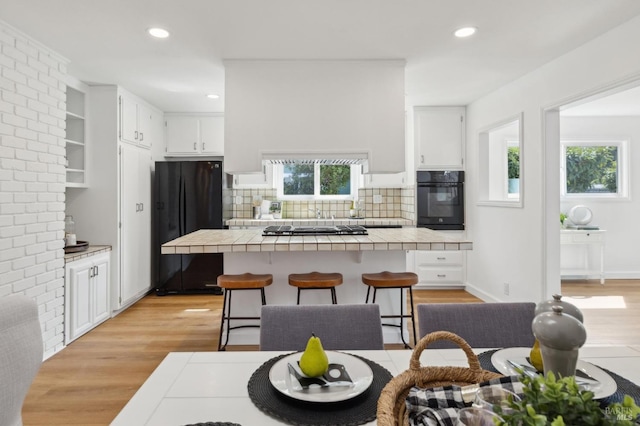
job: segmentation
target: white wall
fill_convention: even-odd
[[[256,172],[262,169],[261,154],[278,156],[283,153],[296,153],[313,151],[319,158],[353,158],[349,154],[364,154],[368,156],[369,172],[374,173],[397,173],[405,170],[404,64],[403,60],[333,61],[244,60],[225,60],[225,172],[230,173]]]
[[[63,347],[64,248],[65,169],[64,165],[65,145],[65,114],[66,100],[64,79],[66,74],[67,61],[56,53],[0,21],[0,94],[0,297],[22,293],[37,301],[43,334],[45,359]]]
[[[615,84],[621,84],[640,77],[640,61],[635,40],[640,39],[640,17],[637,17],[469,105],[467,111],[467,185],[468,231],[475,245],[467,257],[469,290],[486,299],[539,301],[560,290],[559,259],[559,158],[558,132],[546,131],[543,122],[545,108],[564,104],[607,88]],[[509,208],[477,206],[478,156],[478,130],[503,120],[520,112],[524,113],[523,151],[522,156],[525,180],[524,208]],[[503,294],[503,285],[507,281],[510,285],[510,295]]]
[[[626,200],[601,200],[590,198],[574,198],[561,200],[561,211],[566,213],[575,205],[582,204],[588,206],[593,212],[592,224],[607,230],[605,253],[605,273],[608,278],[640,278],[640,262],[638,262],[637,243],[640,238],[640,221],[638,215],[640,211],[640,173],[636,172],[640,169],[640,117],[562,117],[560,123],[561,139],[572,140],[629,140],[628,156],[630,172],[630,197]],[[580,246],[563,247],[561,252],[562,266],[570,268],[583,260],[582,253],[578,249],[584,249]],[[590,250],[590,260],[594,261],[594,269],[598,269],[599,259],[597,250]]]

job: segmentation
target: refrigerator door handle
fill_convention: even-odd
[[[178,218],[179,234],[180,236],[184,235],[184,228],[183,224],[184,218],[184,182],[182,176],[180,176],[179,181],[179,186],[178,201],[179,201]]]
[[[187,199],[186,180],[181,175],[182,189],[182,211],[181,209],[182,216],[182,226],[181,235],[183,235],[187,233]]]

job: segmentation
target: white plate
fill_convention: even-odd
[[[577,368],[581,369],[599,382],[597,385],[588,385],[588,390],[594,393],[594,399],[606,398],[617,391],[617,385],[614,379],[607,373],[598,367],[586,361],[578,360],[577,364]],[[526,359],[529,355],[531,348],[523,347],[514,347],[512,348],[507,348],[496,351],[491,357],[491,361],[495,368],[501,373],[507,375],[518,375],[518,373],[506,360],[511,360],[519,364],[526,365],[531,365]]]
[[[336,363],[344,365],[346,370],[353,382],[353,386],[345,387],[333,387],[321,388],[317,387],[303,390],[291,382],[298,382],[289,372],[287,364],[297,365],[302,353],[302,352],[289,355],[282,358],[273,364],[269,372],[269,379],[276,390],[292,398],[304,401],[313,402],[335,402],[342,401],[356,397],[368,389],[373,381],[373,373],[369,365],[360,359],[352,355],[340,352],[326,351],[330,363]]]

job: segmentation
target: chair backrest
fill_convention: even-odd
[[[21,414],[23,402],[32,383],[41,365],[43,356],[43,345],[37,305],[32,299],[21,295],[0,297],[0,425],[18,426],[22,424]]]
[[[439,304],[417,304],[417,311],[420,337],[435,331],[450,331],[462,337],[473,348],[531,347],[535,339],[531,328],[534,317],[535,303],[527,302],[518,302],[516,303],[471,303]],[[429,345],[426,349],[447,348],[453,348],[458,347],[451,343],[439,341]]]
[[[379,305],[375,304],[370,304],[332,305],[267,305],[262,307],[261,314],[260,337],[260,350],[284,350],[299,351],[305,349],[308,340],[312,333],[320,338],[324,349],[329,350],[351,350],[384,349]]]

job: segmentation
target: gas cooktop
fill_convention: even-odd
[[[268,226],[263,231],[263,236],[280,236],[303,235],[368,235],[367,229],[359,225],[347,225],[325,226],[308,226],[297,227],[286,225],[281,226]]]

